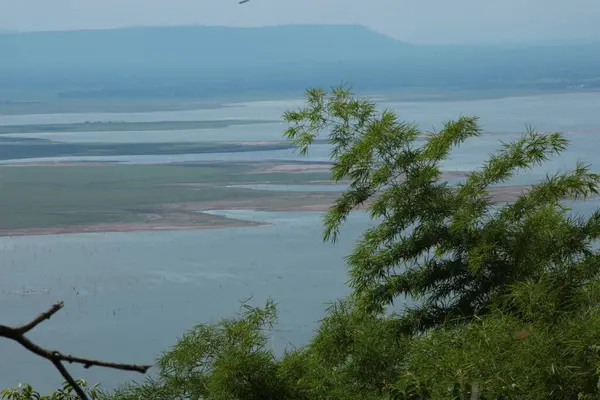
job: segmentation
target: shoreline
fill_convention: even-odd
[[[208,211],[223,210],[236,210],[278,212],[326,212],[333,203],[333,199],[326,196],[315,196],[303,199],[305,204],[285,204],[285,201],[281,203],[261,204],[255,200],[249,200],[225,202],[185,203],[166,204],[162,210],[149,214],[142,214],[146,220],[135,222],[96,223],[83,225],[34,228],[4,229],[0,231],[0,237],[40,236],[91,233],[140,232],[217,229],[247,227],[270,225],[266,222],[250,221],[204,213]],[[518,196],[530,186],[525,184],[524,186],[509,186],[492,188],[489,192],[493,203],[506,203],[514,201]],[[365,204],[355,210],[365,210],[369,204]]]
[[[167,212],[163,214],[158,214],[146,215],[147,221],[131,222],[101,223],[67,226],[60,226],[36,228],[4,229],[0,231],[0,237],[44,236],[53,235],[61,235],[91,233],[143,232],[171,231],[184,230],[198,230],[249,227],[268,225],[266,222],[248,221],[200,213],[198,215],[210,219],[210,221],[204,220],[194,221],[194,215],[190,214],[176,214]],[[190,218],[181,218],[186,216]]]
[[[4,231],[0,231],[0,237],[46,236],[55,235],[66,235],[73,234],[96,233],[141,232],[173,231],[186,230],[198,230],[219,229],[239,227],[267,225],[267,223],[246,224],[242,223],[234,225],[215,225],[211,226],[203,225],[183,225],[147,226],[143,223],[125,224],[120,224],[105,224],[63,227],[35,228],[30,228]],[[241,222],[247,222],[240,220],[234,220]],[[121,225],[130,225],[125,227]]]
[[[227,228],[250,227],[268,225],[268,223],[256,223],[234,219],[230,219],[239,223],[227,225],[180,225],[148,226],[144,223],[120,224],[121,223],[111,224],[94,224],[79,226],[59,227],[37,228],[30,228],[0,231],[0,238],[6,237],[44,236],[95,233],[155,232],[166,231],[195,230],[223,229]]]

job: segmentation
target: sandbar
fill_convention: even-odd
[[[124,232],[147,231],[197,230],[266,225],[267,223],[252,221],[247,221],[200,213],[196,214],[167,212],[163,214],[148,214],[143,216],[145,220],[134,222],[89,224],[70,226],[61,226],[38,228],[12,229],[0,230],[0,237],[5,236],[31,236],[69,234],[92,233]]]

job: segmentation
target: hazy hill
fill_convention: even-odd
[[[0,49],[3,60],[1,70],[30,71],[74,70],[84,68],[90,71],[122,70],[126,69],[139,70],[170,68],[181,71],[224,67],[240,70],[245,66],[274,64],[355,61],[368,59],[381,60],[398,57],[408,45],[360,26],[345,25],[329,26],[307,25],[257,28],[238,28],[194,26],[190,27],[140,28],[54,32],[38,32],[0,35]]]
[[[360,26],[350,25],[295,25],[256,28],[206,27],[201,26],[27,33],[0,33],[0,88],[6,93],[27,87],[55,92],[64,97],[120,97],[209,96],[216,94],[255,91],[301,90],[306,86],[335,84],[347,80],[360,87],[372,89],[409,87],[480,88],[496,88],[529,86],[562,88],[575,85],[597,85],[600,68],[600,44],[549,46],[495,47],[451,46],[420,46],[404,43]]]

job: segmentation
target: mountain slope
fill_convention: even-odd
[[[161,69],[170,68],[181,71],[196,69],[231,67],[242,68],[246,65],[264,65],[277,63],[354,61],[370,59],[381,60],[397,58],[402,51],[409,46],[360,26],[346,25],[321,26],[316,25],[288,26],[252,28],[206,27],[131,28],[125,29],[54,32],[38,32],[0,35],[0,52],[3,56],[2,69],[25,70],[75,70],[104,71],[114,69]]]
[[[77,98],[113,97],[117,98],[180,97],[206,97],[255,92],[301,91],[307,87],[336,85],[343,81],[349,81],[358,88],[368,90],[392,90],[407,87],[474,90],[506,88],[563,89],[570,86],[600,87],[600,43],[573,45],[504,47],[496,46],[421,46],[404,43],[360,26],[352,25],[293,25],[272,27],[244,28],[195,26],[54,32],[0,33],[0,100],[17,98],[8,93],[43,91],[54,96]]]

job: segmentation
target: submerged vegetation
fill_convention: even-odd
[[[349,188],[339,196],[324,218],[324,240],[335,242],[350,211],[364,205],[377,224],[366,230],[348,258],[352,294],[331,305],[309,345],[277,354],[269,347],[269,332],[276,322],[276,305],[271,301],[261,308],[244,304],[241,315],[215,324],[195,326],[157,361],[158,374],[144,382],[97,395],[107,399],[244,399],[288,399],[293,400],[358,399],[597,399],[600,395],[600,253],[595,245],[600,235],[600,209],[588,215],[578,215],[568,206],[598,194],[599,175],[582,163],[533,185],[513,202],[493,206],[488,190],[566,150],[568,143],[561,134],[530,131],[490,156],[487,162],[456,186],[441,179],[440,162],[450,156],[453,148],[482,134],[477,117],[464,117],[445,123],[441,131],[431,134],[422,147],[414,141],[424,134],[414,125],[401,122],[392,111],[379,112],[372,101],[354,97],[346,88],[339,88],[332,91],[308,90],[306,107],[284,114],[289,127],[285,135],[305,154],[321,132],[328,132],[333,157],[332,179],[349,181]],[[20,396],[4,391],[5,399],[35,399],[22,388]]]

